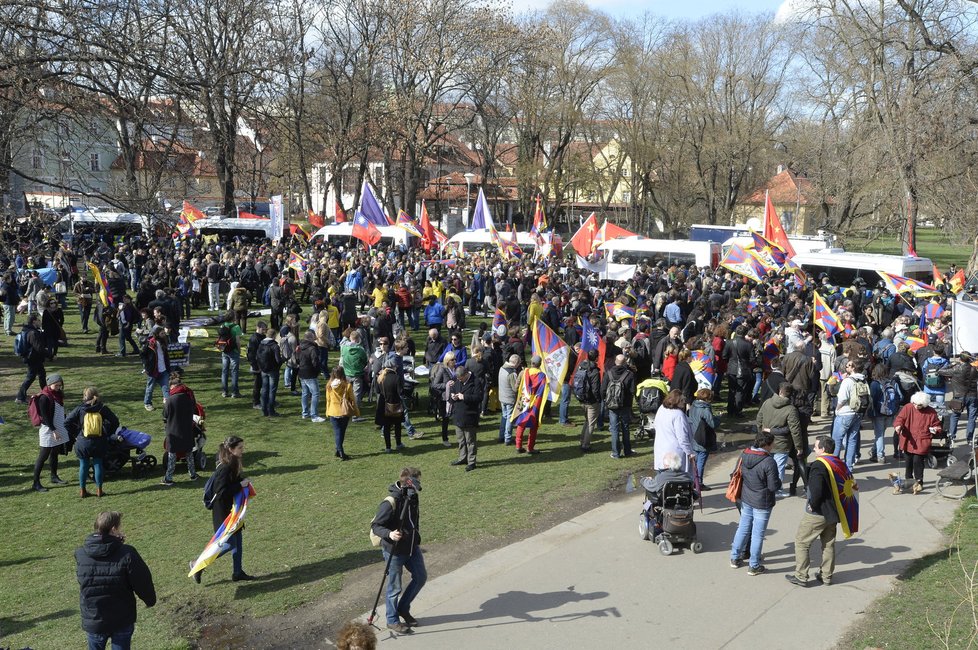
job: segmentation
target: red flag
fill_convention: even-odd
[[[592,253],[594,241],[597,231],[597,222],[595,214],[593,212],[582,225],[580,229],[574,234],[570,241],[571,246],[583,257],[587,257]]]
[[[783,229],[780,218],[776,212],[768,194],[766,192],[765,203],[764,237],[778,246],[784,251],[788,260],[797,254]]]
[[[365,243],[368,247],[374,245],[380,241],[382,235],[378,228],[363,215],[358,213],[354,220],[353,228],[351,233],[353,237],[359,239]]]
[[[309,234],[299,225],[294,223],[289,224],[290,235],[298,237],[307,243],[309,239]]]
[[[251,213],[239,210],[238,215],[238,219],[259,220],[265,220],[270,219],[267,217],[263,217],[256,214]]]
[[[543,208],[539,194],[536,200],[536,204],[533,221],[533,227],[538,233],[544,231],[547,227],[546,217]]]
[[[334,223],[343,223],[347,222],[346,214],[340,202],[335,200],[335,212]]]
[[[325,225],[325,221],[323,217],[319,215],[310,209],[308,212],[308,221],[311,226],[315,228],[321,228]]]
[[[948,279],[948,287],[952,293],[957,294],[961,292],[964,288],[967,280],[966,275],[963,269],[958,269],[957,272]]]
[[[422,248],[427,252],[430,252],[435,240],[434,230],[430,222],[429,216],[427,211],[425,202],[422,200],[421,209],[421,214],[419,220],[419,227],[421,234],[420,240]]]

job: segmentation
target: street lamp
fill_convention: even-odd
[[[447,226],[449,222],[451,215],[451,196],[452,186],[450,177],[447,182],[447,206],[442,217],[442,221],[441,225],[443,230],[447,231]]]
[[[470,172],[464,174],[467,189],[466,204],[466,216],[469,220],[469,225],[471,225],[472,221],[470,214],[470,206],[471,184],[475,176],[475,175]]]

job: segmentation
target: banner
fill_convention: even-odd
[[[952,317],[953,351],[955,355],[964,352],[978,353],[978,302],[954,300],[952,304]]]
[[[169,343],[167,348],[171,367],[188,367],[190,360],[190,343],[182,343],[177,342],[173,343]]]
[[[579,255],[575,255],[578,268],[584,269],[597,274],[601,280],[624,281],[628,281],[632,279],[637,269],[637,265],[609,263],[606,257],[596,262],[589,262],[584,258]]]
[[[270,198],[269,212],[271,221],[271,240],[279,240],[283,237],[284,225],[284,218],[283,199],[282,195],[275,195]]]

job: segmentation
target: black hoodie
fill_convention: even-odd
[[[380,537],[383,550],[399,556],[408,556],[412,554],[415,547],[421,544],[421,538],[419,530],[419,504],[417,492],[412,489],[407,489],[407,496],[402,489],[400,483],[396,482],[389,487],[389,495],[394,501],[393,507],[388,499],[382,500],[372,524],[373,533]],[[401,539],[394,543],[390,538],[390,533],[395,530],[399,530],[403,533]],[[404,509],[404,499],[408,499],[408,508]]]
[[[136,550],[117,537],[94,533],[86,538],[84,544],[75,551],[77,579],[80,585],[80,609],[83,631],[99,634],[107,634],[124,629],[134,624],[137,618],[135,596],[139,597],[149,608],[156,604],[156,594],[150,570]]]

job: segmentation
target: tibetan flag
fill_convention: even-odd
[[[844,376],[841,371],[836,371],[832,373],[831,378],[835,380],[836,382],[840,382],[844,380]]]
[[[781,348],[778,342],[774,338],[770,338],[766,343],[763,350],[763,363],[765,372],[769,372],[771,369],[771,362],[782,354]]]
[[[575,249],[580,256],[586,258],[593,252],[596,233],[598,228],[595,214],[592,212],[588,218],[583,223],[579,230],[573,236],[570,241],[571,246]]]
[[[307,260],[296,252],[290,252],[288,263],[288,268],[296,270],[301,280],[304,275],[308,264]]]
[[[102,274],[96,265],[88,261],[87,266],[94,282],[98,288],[98,296],[104,307],[112,304],[113,300],[108,292],[107,284]]]
[[[547,229],[547,223],[545,213],[542,206],[541,197],[538,195],[536,199],[536,203],[532,227],[537,233],[541,233]]]
[[[347,217],[344,209],[341,203],[338,200],[334,202],[334,223],[343,223],[347,222]]]
[[[925,347],[928,344],[925,340],[919,337],[908,337],[904,340],[908,343],[910,352],[915,352],[921,348]]]
[[[308,209],[308,221],[311,227],[316,228],[320,228],[324,227],[325,223],[324,218],[313,211],[314,210]]]
[[[711,386],[714,384],[716,377],[714,366],[713,357],[710,353],[699,350],[692,350],[689,364],[694,373],[700,379]]]
[[[820,455],[816,459],[823,463],[831,475],[830,484],[833,498],[845,539],[850,537],[859,530],[858,487],[849,469],[841,459],[833,455]]]
[[[841,333],[842,329],[838,316],[834,313],[817,291],[814,292],[814,311],[813,318],[815,323],[824,330],[829,337]]]
[[[537,368],[527,368],[522,375],[522,379],[518,387],[516,399],[511,417],[514,427],[523,426],[531,428],[538,424],[544,402],[548,399],[549,381],[545,372]]]
[[[364,179],[361,192],[360,208],[354,221],[356,222],[361,215],[368,221],[372,223],[376,226],[388,226],[392,223],[385,213],[367,181]]]
[[[939,319],[944,312],[944,308],[939,303],[931,301],[931,302],[927,304],[924,310],[924,315],[927,322]]]
[[[967,280],[964,269],[959,269],[956,273],[949,278],[947,285],[949,290],[954,294],[958,294],[964,290]]]
[[[762,252],[752,249],[747,251],[748,255],[753,258],[755,270],[758,274],[762,278],[773,272],[777,273],[781,270],[781,266],[777,264],[774,260],[766,251]]]
[[[357,212],[351,234],[354,238],[361,239],[368,247],[373,246],[381,240],[381,233],[375,224],[362,214]]]
[[[533,322],[532,329],[531,350],[534,355],[539,355],[543,361],[542,368],[552,389],[549,396],[552,401],[557,401],[560,396],[560,388],[568,369],[569,357],[569,349],[565,342],[551,329],[545,324],[543,320],[538,318]]]
[[[255,496],[254,488],[250,484],[247,489],[240,490],[235,497],[230,514],[214,534],[210,541],[192,566],[188,577],[192,577],[207,567],[217,558],[231,550],[229,541],[231,536],[241,528],[247,511],[247,505],[249,498]]]
[[[290,234],[294,237],[299,239],[305,243],[309,241],[310,237],[308,233],[298,224],[293,223],[289,225]]]
[[[508,322],[505,313],[501,309],[497,307],[493,318],[492,329],[492,333],[498,334],[499,332],[498,328],[502,327],[504,331],[508,329]]]
[[[403,209],[398,211],[397,219],[394,225],[410,234],[420,238],[424,236],[416,223]]]
[[[894,293],[910,293],[915,296],[919,296],[935,295],[939,293],[934,287],[913,279],[880,271],[876,271]]]
[[[756,282],[760,282],[759,268],[756,259],[752,256],[744,249],[738,245],[734,244],[720,262],[720,266]]]
[[[768,193],[765,193],[765,199],[764,238],[779,247],[785,254],[787,258],[795,257],[796,253],[787,236],[784,230],[779,216],[775,210]]]
[[[765,238],[764,236],[751,230],[751,235],[754,242],[754,250],[765,253],[766,257],[770,258],[771,263],[780,269],[786,263],[787,259],[786,253],[781,247]]]
[[[787,272],[791,272],[794,276],[794,281],[797,288],[804,289],[808,284],[808,277],[804,270],[796,263],[789,259],[786,260],[782,270]]]
[[[179,233],[185,236],[195,229],[194,222],[206,218],[203,213],[189,202],[185,200],[182,207],[176,227]]]
[[[636,314],[635,309],[621,303],[614,303],[614,307],[611,316],[617,321],[625,321],[631,329],[635,329],[635,320]]]

